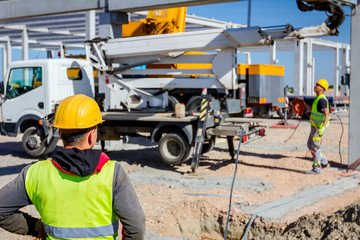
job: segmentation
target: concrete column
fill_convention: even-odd
[[[294,94],[297,95],[303,95],[303,72],[304,52],[304,44],[303,40],[299,40],[295,42],[295,46],[294,57],[295,55],[294,64]]]
[[[274,42],[273,46],[271,46],[270,55],[270,64],[272,65],[276,65],[278,63],[277,56],[277,46],[276,44],[278,43]]]
[[[22,60],[28,60],[29,52],[29,50],[28,35],[27,31],[26,27],[25,27],[22,32]]]
[[[338,94],[339,76],[341,67],[339,59],[339,54],[340,48],[338,47],[335,48],[334,61],[334,66],[335,64],[334,73],[334,89],[333,96],[337,96],[340,94]]]
[[[247,52],[243,54],[247,55],[246,56],[246,64],[251,64],[251,53],[249,52]]]
[[[7,67],[7,63],[6,54],[7,54],[6,52],[5,45],[0,45],[0,46],[2,49],[2,75],[3,75],[1,80],[4,80],[5,78],[6,71]]]
[[[6,77],[6,72],[9,65],[11,61],[11,44],[9,39],[3,46],[2,44],[2,65],[3,81]]]
[[[315,80],[315,59],[316,58],[312,57],[312,62],[311,60],[312,64],[311,78],[312,80],[310,81],[310,85],[309,87],[311,91],[311,94],[314,94],[314,91],[313,91],[315,83],[314,78]]]
[[[360,53],[360,14],[356,14],[351,17],[351,50],[353,54],[351,54],[351,64],[350,87],[350,106],[349,129],[349,145],[348,164],[348,168],[359,159],[360,157],[359,145],[360,147],[360,130],[359,126],[360,106],[360,94],[357,92],[360,88],[360,59],[357,53]],[[360,13],[360,2],[358,2],[356,6],[356,13]],[[359,165],[357,169],[360,169]]]
[[[344,45],[341,51],[341,67],[342,65],[341,72],[341,79],[346,79],[346,75],[349,74],[350,74],[350,59],[349,61],[350,55],[350,48],[348,45]],[[349,96],[349,87],[348,85],[344,85],[341,83],[340,97],[341,96]]]
[[[313,93],[313,89],[310,87],[314,84],[311,83],[314,81],[312,71],[313,71],[312,58],[313,60],[312,53],[312,48],[313,50],[312,43],[312,39],[310,38],[308,39],[307,40],[307,49],[306,55],[307,53],[306,68],[306,75],[305,90],[305,94],[308,95],[312,95]]]
[[[47,53],[47,58],[50,59],[54,58],[54,55],[52,50],[48,50],[46,51]]]
[[[7,65],[9,65],[12,61],[12,51],[11,53],[12,49],[10,39],[6,42],[7,60]]]
[[[91,10],[91,11],[86,12],[86,39],[89,40],[94,39],[96,36],[96,12],[95,10]]]

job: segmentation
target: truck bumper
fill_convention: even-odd
[[[4,124],[3,122],[0,122],[0,134],[3,135],[7,136],[7,133],[5,129]]]
[[[9,136],[13,137],[17,136],[17,131],[15,131],[16,127],[16,123],[10,123],[0,122],[0,131],[1,135]]]

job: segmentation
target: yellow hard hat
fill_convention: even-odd
[[[327,91],[329,86],[328,82],[324,79],[321,79],[315,83],[318,84],[324,88],[325,90],[326,91]]]
[[[55,120],[53,126],[62,129],[83,129],[90,128],[103,122],[99,107],[95,100],[85,95],[81,94],[77,94],[66,98],[61,102],[56,112],[55,116]]]

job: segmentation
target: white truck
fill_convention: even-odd
[[[49,152],[55,149],[56,143],[52,147],[52,149],[48,149],[53,138],[53,132],[51,126],[51,120],[56,110],[56,106],[65,97],[80,93],[94,97],[94,87],[93,70],[89,63],[83,60],[71,59],[46,59],[42,60],[34,60],[13,62],[9,67],[5,80],[1,82],[1,94],[2,98],[1,111],[3,121],[0,125],[2,135],[15,136],[19,133],[23,133],[23,137],[22,146],[27,153],[32,156],[39,156],[45,153],[46,148]]]
[[[68,96],[81,93],[95,98],[100,104],[101,110],[105,107],[104,100],[116,101],[116,92],[106,94],[98,93],[95,97],[93,69],[92,65],[86,60],[61,58],[57,59],[33,60],[14,62],[9,68],[5,81],[1,82],[1,93],[2,97],[1,112],[3,121],[0,125],[2,135],[15,136],[22,132],[22,145],[26,153],[36,157],[50,153],[55,149],[58,139],[55,129],[51,126],[56,109],[61,100]],[[215,137],[220,135],[228,137],[231,157],[235,155],[231,139],[234,135],[239,135],[244,128],[244,142],[257,135],[264,135],[265,129],[254,125],[254,121],[245,122],[241,119],[229,118],[223,113],[210,113],[207,117],[203,136],[199,136],[199,115],[189,115],[182,118],[175,118],[174,112],[166,112],[166,104],[156,112],[151,108],[140,111],[125,111],[110,109],[102,112],[103,117],[106,121],[99,128],[99,140],[119,140],[125,136],[146,136],[159,143],[159,153],[162,160],[167,164],[176,165],[188,160],[192,153],[198,138],[202,138],[200,152],[204,153],[211,150],[215,142]]]

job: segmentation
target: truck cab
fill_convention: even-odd
[[[1,92],[2,101],[1,106],[2,122],[0,123],[1,129],[1,134],[14,137],[22,133],[24,134],[22,143],[25,151],[30,155],[35,156],[41,156],[45,151],[51,138],[51,121],[57,106],[65,97],[81,93],[93,97],[94,95],[94,80],[92,68],[86,61],[75,59],[45,59],[41,60],[31,60],[14,62],[8,68],[5,80],[1,84],[2,91]],[[49,141],[43,141],[47,137]]]

